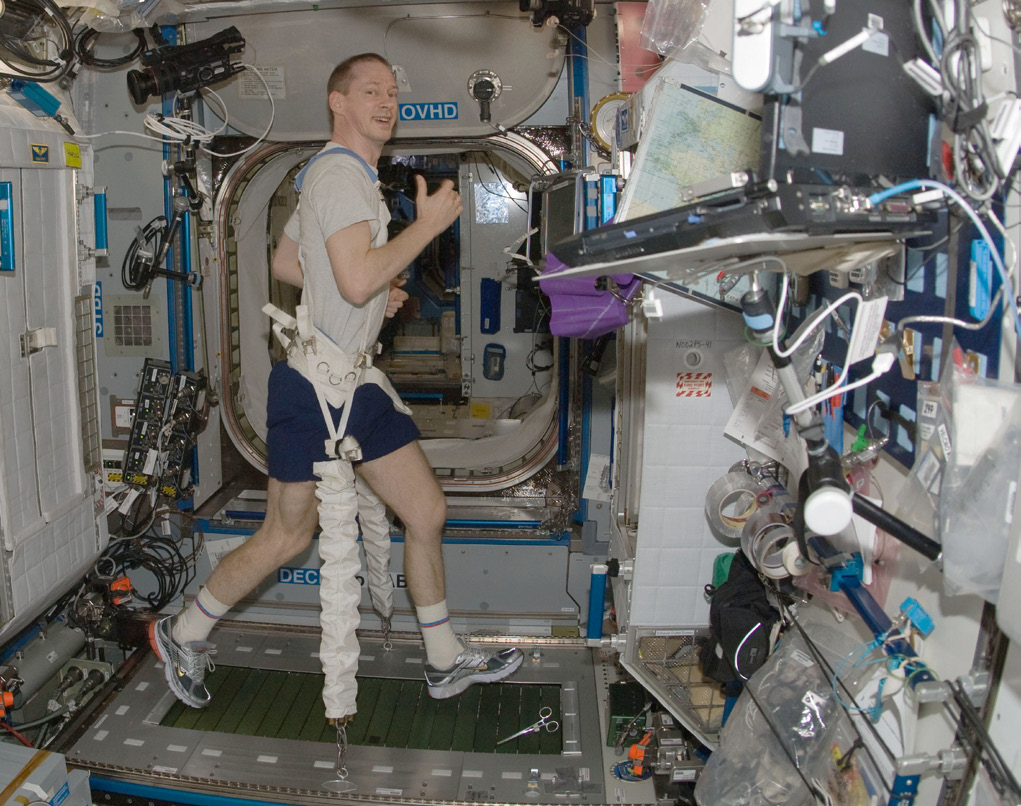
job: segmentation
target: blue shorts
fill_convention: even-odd
[[[313,463],[328,460],[324,445],[329,436],[319,403],[311,383],[284,361],[278,361],[271,370],[268,387],[267,419],[268,433],[267,437],[269,477],[285,482],[315,481],[319,478],[313,472]],[[419,438],[420,433],[411,417],[397,410],[389,396],[377,384],[365,383],[356,389],[345,435],[352,434],[358,441],[362,450],[362,462],[367,462],[387,455]],[[342,410],[329,407],[336,426]]]

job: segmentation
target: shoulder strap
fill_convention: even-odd
[[[336,146],[323,150],[312,156],[298,173],[294,182],[296,190],[300,192],[306,175],[311,166],[320,158],[328,155],[339,154],[347,155],[353,157],[362,165],[369,177],[370,181],[374,184],[378,181],[378,176],[375,170],[359,155],[353,151],[342,146],[336,145]]]

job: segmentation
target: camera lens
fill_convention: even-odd
[[[149,72],[145,72],[134,70],[127,72],[127,80],[129,92],[132,98],[136,104],[141,105],[151,96],[159,93],[159,87],[154,77]]]

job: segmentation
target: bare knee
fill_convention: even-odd
[[[446,500],[442,493],[437,489],[437,495],[431,497],[412,513],[405,518],[405,525],[410,533],[417,539],[426,540],[440,541],[447,516],[447,509]]]
[[[250,550],[265,558],[265,562],[272,567],[278,567],[305,551],[311,543],[315,524],[285,524],[278,520],[268,520],[248,541]]]
[[[314,483],[294,483],[281,486],[271,480],[269,501],[267,508],[266,522],[253,539],[257,538],[272,551],[282,564],[306,550],[309,546],[318,521],[318,514],[314,492]]]
[[[277,530],[274,541],[278,548],[281,563],[285,562],[304,552],[309,547],[315,528],[314,520],[310,523],[287,527],[282,526]]]

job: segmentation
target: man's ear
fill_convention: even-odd
[[[336,114],[342,112],[343,108],[344,97],[343,94],[336,90],[328,94],[328,103],[330,110]]]

